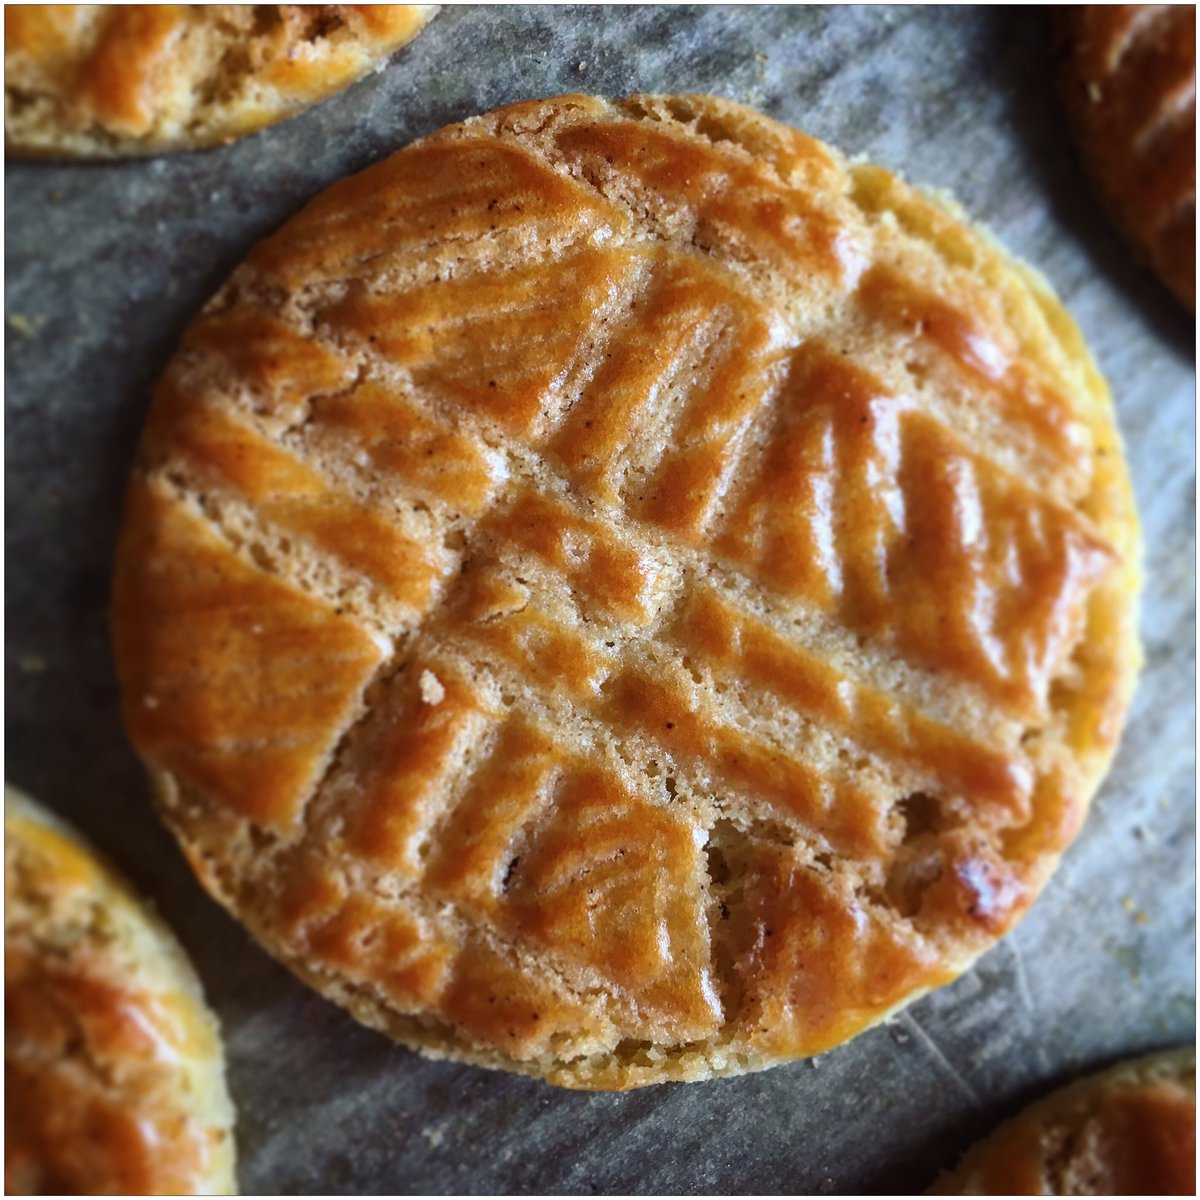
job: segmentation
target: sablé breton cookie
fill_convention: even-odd
[[[957,1168],[940,1179],[932,1194],[959,1195],[1194,1195],[1196,1191],[1196,1115],[1194,1047],[1149,1055],[1081,1080],[1029,1108],[969,1151]]]
[[[11,5],[5,7],[5,139],[9,153],[60,156],[110,157],[184,150],[229,141],[292,115],[382,65],[388,56],[415,36],[437,8],[428,5]]]
[[[967,968],[1031,903],[1080,825],[1117,739],[1137,666],[1138,525],[1109,397],[1078,332],[1043,281],[941,204],[745,107],[709,97],[564,98],[515,105],[444,129],[326,191],[251,254],[188,332],[158,389],[131,481],[116,570],[113,627],[128,729],[153,778],[162,811],[208,888],[305,979],[368,1023],[425,1052],[538,1075],[565,1086],[614,1089],[751,1070],[832,1047]]]
[[[1082,5],[1058,9],[1062,93],[1084,160],[1114,218],[1146,261],[1189,309],[1195,310],[1196,216],[1196,10],[1194,5]]]
[[[191,967],[173,936],[73,831],[19,793],[5,789],[5,1189],[7,1194],[229,1194],[235,1190],[232,1108],[225,1088],[223,1053],[216,1024]]]

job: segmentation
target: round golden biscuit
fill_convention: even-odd
[[[1196,1191],[1196,1112],[1194,1047],[1149,1055],[1123,1064],[1064,1088],[1018,1115],[970,1150],[956,1169],[941,1178],[931,1195],[1194,1195]]]
[[[1196,217],[1196,8],[1186,4],[1145,6],[1117,5],[1068,6],[1057,11],[1062,60],[1061,84],[1066,107],[1085,162],[1116,223],[1182,303],[1195,311]]]
[[[5,1179],[6,1194],[230,1194],[235,1191],[233,1113],[225,1086],[223,1053],[217,1026],[189,962],[171,933],[71,829],[11,788],[5,790]]]
[[[417,34],[437,8],[430,5],[6,5],[5,9],[5,149],[14,154],[105,158],[190,149],[230,141],[288,117],[343,88],[375,68]]]
[[[127,728],[153,779],[161,809],[206,885],[279,958],[362,1020],[427,1053],[534,1074],[569,1087],[614,1089],[748,1071],[831,1048],[962,971],[1027,909],[1078,829],[1116,743],[1137,667],[1138,524],[1108,394],[1076,329],[1043,282],[943,204],[740,105],[706,97],[563,98],[515,105],[444,129],[326,191],[250,255],[190,329],[158,388],[130,484],[115,577],[113,628]]]

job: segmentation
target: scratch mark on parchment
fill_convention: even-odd
[[[1013,940],[1005,943],[1009,951],[1013,966],[1013,976],[1017,992],[1023,1006],[1033,1017],[1036,1013],[1028,980],[1020,950]]]
[[[1015,941],[1008,941],[1004,943],[1011,957],[1013,979],[1016,991],[1022,1005],[1028,1014],[1031,1022],[1036,1026],[1037,1013],[1023,959],[1019,947]],[[1041,1040],[1033,1038],[1033,1053],[1039,1065],[1044,1067],[1047,1063],[1045,1048]]]
[[[966,1096],[976,1105],[981,1105],[983,1101],[970,1082],[945,1054],[933,1039],[911,1014],[905,1013],[900,1017],[913,1031],[935,1060],[943,1066]]]

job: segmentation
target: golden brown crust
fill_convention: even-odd
[[[1196,11],[1194,5],[1145,6],[1091,5],[1059,9],[1063,95],[1084,159],[1114,217],[1141,254],[1185,305],[1195,311],[1195,140]]]
[[[1017,1116],[969,1151],[957,1168],[940,1179],[932,1194],[1021,1195],[1195,1195],[1196,1186],[1195,1134],[1196,1120],[1194,1048],[1149,1055],[1087,1078],[1057,1092]]]
[[[285,118],[352,83],[414,37],[437,8],[430,5],[26,5],[5,7],[5,51],[6,149],[21,154],[108,157],[186,149],[229,141]]]
[[[363,1019],[426,1051],[542,1075],[564,1086],[614,1088],[743,1071],[831,1047],[962,970],[1025,911],[1077,829],[1115,745],[1137,666],[1138,529],[1108,394],[1076,330],[1043,283],[938,203],[746,108],[708,97],[562,98],[513,106],[441,131],[327,191],[257,249],[189,331],[158,391],[134,474],[117,567],[113,626],[128,728],[154,778],[164,812],[208,887],[276,954]]]
[[[68,828],[9,788],[5,804],[5,1172],[7,1194],[226,1194],[234,1192],[232,1110],[225,1089],[220,1038],[190,965],[170,934]]]

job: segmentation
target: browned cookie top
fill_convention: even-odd
[[[578,96],[521,104],[450,127],[329,189],[253,253],[192,327],[159,388],[132,481],[118,562],[113,624],[128,727],[155,780],[164,812],[208,886],[280,957],[364,1019],[421,1048],[594,1088],[741,1071],[832,1047],[962,969],[1028,907],[1079,825],[1117,739],[1136,667],[1137,528],[1109,398],[1076,330],[1043,283],[954,215],[895,179],[741,106],[709,97],[598,99]]]

